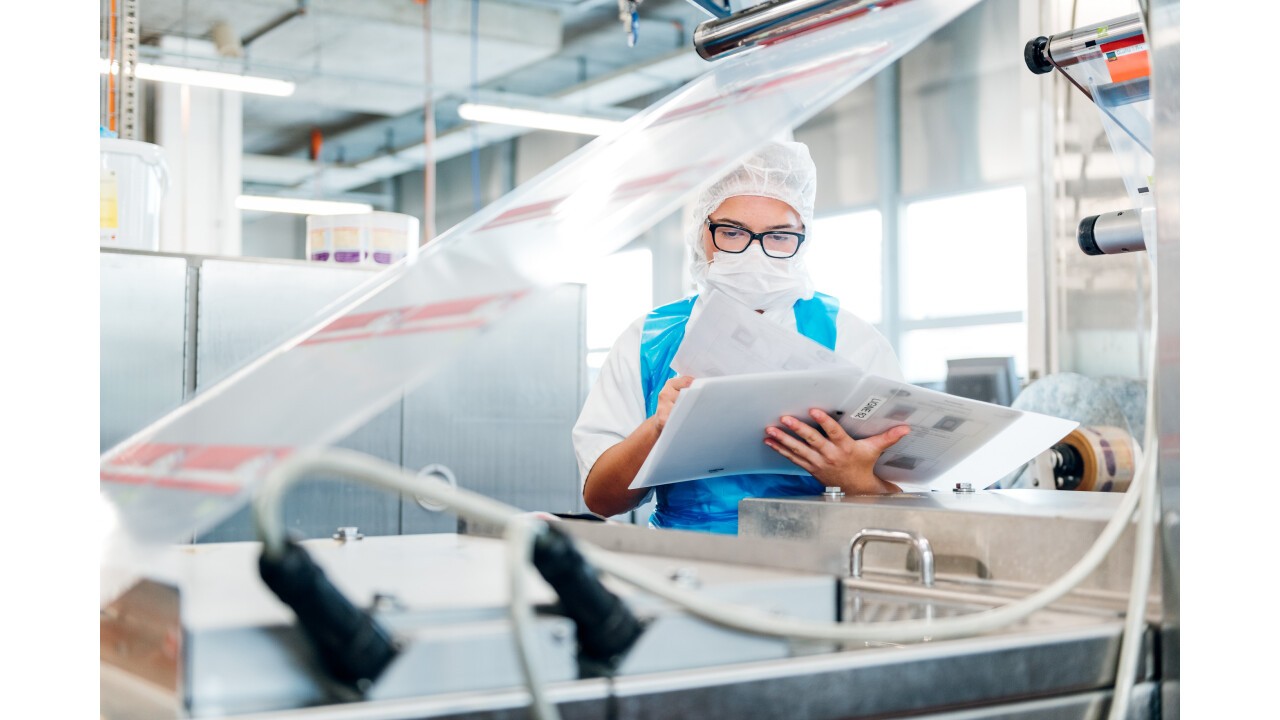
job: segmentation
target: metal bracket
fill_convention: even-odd
[[[921,581],[924,586],[931,588],[934,584],[934,555],[929,541],[919,533],[908,531],[872,528],[866,528],[853,535],[849,543],[850,569],[850,578],[860,578],[862,571],[862,557],[864,545],[872,541],[877,541],[906,543],[914,548],[920,559]]]

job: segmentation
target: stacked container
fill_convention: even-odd
[[[307,258],[313,261],[354,265],[389,265],[416,253],[419,245],[419,220],[411,215],[387,212],[372,212],[352,215],[309,215],[306,220],[307,244]]]
[[[169,184],[167,167],[162,149],[154,144],[137,141],[104,137],[100,139],[100,247],[107,247],[159,251],[160,239],[159,222],[161,203]]]

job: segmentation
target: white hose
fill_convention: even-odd
[[[543,523],[524,517],[517,516],[508,521],[504,534],[508,547],[506,559],[509,582],[511,603],[510,612],[513,624],[518,658],[530,694],[534,716],[540,720],[560,720],[560,715],[555,705],[548,700],[540,671],[533,657],[535,645],[534,628],[534,615],[526,593],[526,568],[532,565],[536,528]]]
[[[1145,429],[1140,464],[1133,482],[1144,486],[1136,534],[1133,572],[1120,649],[1109,720],[1121,720],[1126,717],[1136,673],[1139,653],[1143,645],[1147,599],[1151,577],[1156,529],[1155,515],[1158,503],[1158,434],[1156,430],[1157,365],[1156,358],[1158,327],[1158,302],[1152,302],[1150,344],[1147,360],[1148,378]],[[1157,298],[1156,287],[1157,279],[1153,264],[1151,295]]]
[[[992,631],[1016,622],[1058,600],[1091,574],[1114,545],[1127,526],[1141,492],[1141,484],[1135,482],[1126,493],[1121,506],[1084,557],[1064,575],[1052,584],[1020,600],[986,611],[950,618],[886,622],[863,625],[814,622],[776,616],[753,608],[732,606],[680,588],[662,576],[654,574],[616,555],[583,543],[582,552],[599,569],[635,586],[676,604],[713,624],[748,633],[801,640],[822,640],[842,642],[914,640],[927,636],[939,639],[974,635]]]
[[[289,486],[306,472],[325,472],[354,478],[395,492],[411,494],[434,501],[469,519],[504,527],[509,549],[507,556],[509,575],[510,610],[518,661],[531,697],[531,705],[538,720],[560,720],[558,710],[546,697],[544,684],[534,658],[533,612],[526,593],[525,568],[531,564],[535,521],[520,516],[519,510],[484,496],[461,490],[433,476],[420,476],[407,473],[403,468],[350,450],[326,449],[303,451],[288,458],[272,469],[253,500],[255,525],[267,556],[280,556],[287,544],[279,505]]]
[[[523,512],[518,509],[482,495],[456,488],[433,476],[416,476],[398,466],[355,451],[334,448],[305,449],[293,454],[272,469],[253,498],[255,526],[269,556],[277,556],[285,549],[286,537],[279,505],[288,487],[307,472],[323,472],[356,479],[391,491],[416,495],[450,508],[460,516],[503,528],[511,518]]]
[[[578,540],[582,552],[596,567],[626,582],[679,605],[710,622],[754,634],[793,638],[851,642],[864,641],[902,641],[928,636],[939,638],[959,637],[991,631],[1018,621],[1062,597],[1094,571],[1126,528],[1141,495],[1144,484],[1136,482],[1129,487],[1117,511],[1082,559],[1057,581],[1028,597],[991,610],[953,618],[876,623],[874,627],[781,618],[752,608],[736,607],[672,585],[667,578],[650,572],[624,558]],[[397,466],[347,450],[314,451],[308,459],[299,455],[294,466],[276,469],[254,505],[260,513],[275,507],[269,498],[281,494],[285,472],[297,473],[311,462],[319,463],[311,468],[366,479],[386,488],[421,495],[452,508],[460,515],[504,526],[521,511],[435,480],[419,478]],[[258,517],[260,532],[270,548],[274,536],[283,548],[283,533],[278,527],[278,517]]]

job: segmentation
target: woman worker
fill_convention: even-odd
[[[901,381],[902,374],[891,346],[872,326],[838,306],[837,299],[814,291],[803,261],[808,245],[804,234],[812,224],[817,171],[805,144],[770,143],[700,193],[688,239],[693,252],[692,274],[700,290],[716,289],[762,313],[765,318],[806,335],[868,372]],[[637,508],[654,489],[632,490],[628,487],[660,435],[680,391],[688,387],[694,378],[679,377],[668,367],[681,342],[687,322],[700,311],[697,295],[656,309],[632,324],[614,343],[573,430],[573,442],[584,481],[583,497],[590,511],[609,517]],[[904,425],[862,440],[853,440],[828,414],[814,408],[809,412],[823,433],[791,417],[780,418],[781,427],[765,428],[763,442],[810,474],[806,475],[756,474],[719,477],[658,486],[656,508],[649,521],[654,527],[736,534],[739,501],[748,497],[775,497],[822,494],[825,486],[839,486],[848,494],[899,492],[898,487],[875,476],[873,467],[880,454],[908,432]]]

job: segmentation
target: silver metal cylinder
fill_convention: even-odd
[[[1129,35],[1144,32],[1140,13],[1128,15],[1050,36],[1047,46],[1047,54],[1052,63],[1061,69],[1091,57],[1097,56],[1100,52],[1097,47],[1100,41],[1125,37]]]
[[[1089,255],[1113,254],[1146,250],[1140,214],[1138,210],[1131,209],[1101,214],[1084,218],[1078,227],[1077,240],[1082,251]]]
[[[843,21],[879,9],[897,4],[900,0],[773,0],[752,7],[729,17],[706,21],[696,28],[693,38],[695,50],[706,61],[732,54],[758,44],[775,41],[838,21]]]
[[[1146,38],[1140,13],[1135,13],[1098,24],[1093,24],[1054,35],[1050,37],[1041,36],[1028,41],[1024,48],[1024,60],[1029,70],[1036,74],[1045,74],[1056,68],[1073,84],[1092,100],[1096,101],[1090,88],[1083,86],[1069,70],[1072,66],[1102,56],[1100,45],[1130,37]],[[1116,96],[1108,98],[1108,105],[1119,105],[1146,99],[1149,93],[1148,83],[1144,77],[1121,87],[1108,88]]]

